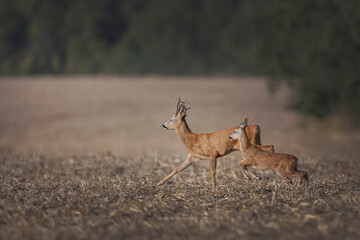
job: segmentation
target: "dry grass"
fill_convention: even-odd
[[[334,131],[326,125],[307,128],[308,122],[285,110],[284,105],[289,92],[284,89],[274,96],[267,94],[263,79],[235,79],[174,78],[169,81],[158,77],[120,79],[108,77],[105,81],[100,77],[90,79],[69,77],[58,79],[46,77],[37,79],[1,79],[0,84],[0,212],[0,239],[240,239],[360,239],[360,176],[358,172],[360,165],[359,132],[344,132]],[[200,162],[182,172],[160,187],[156,187],[156,182],[167,174],[184,159],[186,152],[174,132],[161,130],[161,124],[171,116],[176,97],[188,95],[193,108],[188,117],[189,126],[196,132],[211,132],[236,125],[246,116],[250,116],[250,122],[261,124],[263,144],[274,144],[276,151],[292,153],[300,157],[299,168],[307,171],[310,176],[310,193],[305,195],[303,189],[284,182],[272,173],[257,172],[264,178],[260,181],[247,181],[242,178],[237,163],[241,157],[239,153],[233,153],[219,160],[218,164],[216,192],[211,190],[208,162]]]

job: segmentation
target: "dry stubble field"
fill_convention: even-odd
[[[0,239],[206,239],[360,239],[360,186],[359,182],[360,134],[356,131],[338,131],[352,128],[339,126],[337,121],[323,124],[309,122],[284,108],[289,91],[283,88],[275,95],[268,95],[263,79],[251,78],[205,78],[125,77],[67,77],[1,78],[0,86]],[[302,189],[282,181],[271,172],[256,172],[264,178],[260,181],[247,181],[242,178],[237,163],[241,157],[238,151],[218,160],[217,176],[218,184],[216,191],[212,191],[210,185],[209,162],[200,162],[174,177],[163,186],[157,187],[156,182],[170,172],[187,154],[174,132],[161,130],[161,124],[172,115],[174,102],[178,96],[187,96],[193,106],[187,120],[190,127],[194,132],[213,132],[236,125],[247,115],[251,122],[262,126],[262,144],[275,144],[275,151],[292,153],[300,157],[299,168],[308,171],[310,176],[310,194],[305,194]]]

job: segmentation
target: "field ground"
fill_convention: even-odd
[[[356,131],[341,131],[337,129],[352,129],[336,121],[322,124],[303,118],[285,109],[286,98],[292,94],[285,87],[274,95],[268,95],[263,78],[184,78],[136,77],[120,78],[100,77],[72,77],[0,78],[0,213],[0,239],[224,239],[360,239],[360,147],[360,133]],[[259,181],[247,181],[242,178],[237,163],[241,157],[237,151],[219,160],[217,171],[218,188],[212,192],[210,184],[209,162],[200,162],[179,174],[160,187],[155,184],[182,161],[187,153],[174,132],[161,130],[161,124],[173,114],[174,102],[178,96],[187,96],[192,106],[188,119],[189,126],[195,132],[212,132],[237,125],[247,115],[251,122],[261,125],[263,144],[275,144],[275,151],[292,153],[300,157],[299,168],[307,171],[310,176],[310,192],[306,195],[301,187],[283,182],[271,172],[256,172],[264,178]]]

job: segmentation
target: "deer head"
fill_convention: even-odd
[[[240,124],[237,129],[235,129],[233,133],[228,137],[233,140],[234,139],[238,139],[240,136],[240,130],[246,129],[244,128],[247,126],[248,118],[245,118]]]
[[[162,126],[164,129],[168,129],[173,130],[177,128],[181,123],[186,116],[188,111],[191,107],[187,101],[186,103],[186,97],[184,101],[181,101],[180,96],[179,98],[175,105],[175,113],[169,120],[165,122]]]

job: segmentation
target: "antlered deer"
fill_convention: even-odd
[[[159,180],[158,185],[162,185],[170,178],[179,172],[180,172],[199,160],[210,160],[212,183],[213,190],[216,185],[216,170],[217,158],[221,157],[239,149],[238,142],[237,140],[230,140],[229,136],[237,127],[230,128],[219,132],[211,133],[204,133],[196,134],[191,131],[188,126],[185,119],[190,106],[186,101],[181,101],[180,97],[176,104],[175,110],[175,114],[166,122],[162,126],[164,129],[175,130],[178,136],[189,152],[186,160],[177,167],[168,175],[160,181]],[[264,149],[273,151],[273,146],[261,146],[260,137],[260,128],[256,125],[248,125],[245,130],[246,131],[251,143],[259,147],[259,148],[264,147]]]
[[[308,176],[307,172],[297,170],[297,162],[298,158],[292,155],[288,154],[269,152],[264,151],[251,143],[251,141],[249,141],[249,137],[246,130],[247,124],[247,118],[245,118],[241,124],[233,132],[229,137],[231,139],[237,139],[240,143],[240,149],[243,159],[239,164],[242,170],[244,177],[249,179],[250,178],[247,173],[253,177],[258,178],[246,169],[250,166],[260,169],[267,170],[275,170],[276,173],[289,183],[292,180],[288,177],[298,177],[299,186],[304,178],[305,182],[305,189],[308,190],[309,182]]]

